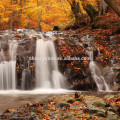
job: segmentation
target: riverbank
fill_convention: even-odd
[[[22,105],[26,104],[30,102],[35,102],[42,99],[46,97],[48,95],[38,95],[40,96],[36,95],[16,95],[12,94],[14,95],[0,95],[0,115],[2,113],[7,109],[14,108],[15,109]]]
[[[30,103],[28,103],[17,108],[9,109],[6,110],[1,116],[1,120],[7,119],[10,120],[14,120],[12,119],[19,120],[44,120],[55,120],[59,119],[64,120],[62,119],[73,120],[78,120],[82,119],[83,120],[88,119],[95,120],[118,120],[120,117],[120,112],[119,114],[120,106],[120,93],[104,93],[88,92],[84,92],[79,96],[76,97],[76,99],[74,94],[56,95],[50,96],[45,98],[41,100],[41,97],[39,100],[39,95],[31,97],[31,102],[29,97],[28,96],[29,102]],[[32,99],[33,97],[34,99],[33,101]],[[26,97],[25,100],[27,100]]]

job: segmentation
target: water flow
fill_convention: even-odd
[[[81,40],[83,40],[86,45],[87,43],[88,47],[86,48],[84,48],[86,52],[90,58],[89,68],[90,68],[92,75],[93,78],[97,86],[98,90],[99,91],[103,91],[110,92],[111,91],[109,86],[105,80],[102,74],[101,75],[101,71],[97,64],[96,64],[94,60],[94,56],[93,51],[94,53],[94,48],[98,50],[98,54],[99,52],[99,48],[97,48],[97,47],[94,43],[93,45],[94,36],[86,35],[82,37]],[[84,47],[84,45],[81,46]]]
[[[97,86],[99,92],[100,91],[107,91],[107,92],[111,91],[108,84],[106,82],[103,76],[102,75],[100,70],[96,63],[93,61],[93,48],[91,48],[89,52],[88,50],[87,52],[89,56],[91,61],[90,60],[89,67],[91,71],[92,75],[92,76]]]
[[[63,87],[64,83],[64,78],[60,72],[59,73],[58,66],[58,61],[54,58],[58,58],[57,57],[55,49],[54,42],[50,39],[51,40],[47,39],[49,40],[44,39],[43,35],[41,38],[43,39],[38,39],[36,45],[36,57],[42,60],[36,60],[36,88],[50,88],[59,89]],[[53,59],[55,60],[50,60]]]
[[[13,41],[9,43],[9,53],[10,59],[11,60],[7,61],[4,59],[4,61],[0,62],[0,90],[5,90],[16,89],[16,56],[17,48],[18,44],[16,40],[13,40]],[[2,51],[2,57],[4,58],[4,55]]]

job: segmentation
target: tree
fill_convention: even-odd
[[[98,11],[95,10],[94,6],[87,1],[85,0],[83,0],[82,4],[83,8],[87,13],[91,20],[91,22],[93,22],[95,17],[98,15]]]
[[[79,2],[77,2],[74,0],[67,0],[69,3],[71,7],[71,9],[75,17],[75,21],[74,25],[76,28],[80,26],[81,22],[82,16],[83,15],[80,7]]]
[[[100,0],[98,4],[99,14],[99,16],[103,15],[104,13],[108,12],[108,6],[104,0]]]
[[[41,10],[39,10],[39,0],[37,0],[38,13],[38,30],[41,30],[41,26],[42,16],[42,9],[43,5],[41,4],[43,4],[43,0],[41,0],[40,5],[41,5],[40,9],[41,7]]]
[[[120,6],[118,4],[118,0],[105,0],[106,3],[114,10],[116,14],[120,17]]]

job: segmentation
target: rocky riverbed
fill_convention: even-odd
[[[89,94],[83,93],[75,98],[75,96],[74,94],[60,95],[56,95],[49,97],[46,98],[39,101],[35,102],[34,103],[30,102],[15,109],[7,109],[0,117],[1,120],[66,120],[90,120],[119,120],[120,118],[120,94],[116,93],[108,94],[107,95],[103,94],[99,94],[100,97],[94,95],[89,92]]]

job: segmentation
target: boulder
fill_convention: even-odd
[[[94,106],[99,107],[105,108],[106,104],[107,103],[103,100],[98,100],[99,101],[95,101],[93,104]]]
[[[107,118],[110,120],[118,120],[118,115],[111,111],[107,111]]]
[[[105,96],[104,99],[107,100],[111,100],[115,98],[115,96],[111,94],[109,94]]]
[[[74,98],[69,98],[69,100],[68,98],[66,102],[71,104],[75,102],[77,100]]]

